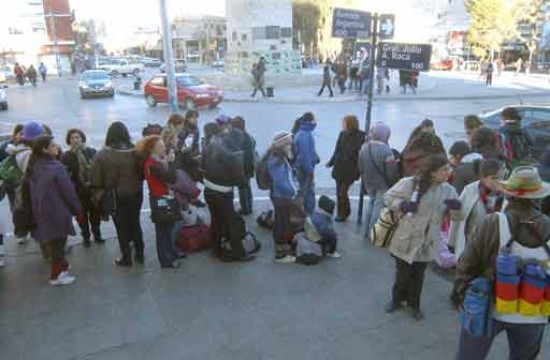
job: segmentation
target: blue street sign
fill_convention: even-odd
[[[380,26],[378,34],[380,40],[388,40],[393,39],[395,32],[395,15],[389,14],[381,14],[380,17],[379,22]]]
[[[359,11],[337,8],[334,8],[333,14],[332,35],[333,37],[349,39],[366,39],[370,37],[371,33],[371,24],[372,18],[371,13]]]

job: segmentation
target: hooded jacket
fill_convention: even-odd
[[[328,165],[333,167],[332,174],[333,179],[339,182],[350,184],[357,180],[360,175],[358,165],[359,152],[365,140],[365,132],[358,130],[348,130],[340,132],[336,145],[334,153]]]
[[[293,199],[298,195],[298,191],[292,167],[288,161],[283,155],[271,154],[268,159],[268,172],[272,181],[271,196],[274,197],[288,199]]]
[[[306,174],[313,174],[316,165],[320,161],[315,149],[315,141],[312,133],[317,124],[306,121],[302,121],[300,124],[299,129],[293,140],[293,149],[295,160],[295,164],[299,172]]]
[[[33,216],[35,223],[35,228],[32,232],[34,238],[39,241],[49,241],[55,239],[65,238],[69,235],[75,234],[72,222],[72,216],[82,213],[82,208],[73,185],[66,169],[60,162],[54,159],[42,158],[35,163],[31,176],[29,178],[29,187],[31,195],[31,204]]]

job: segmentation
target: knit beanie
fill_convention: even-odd
[[[227,124],[231,122],[231,118],[228,116],[224,114],[219,114],[215,119],[218,124]]]
[[[461,158],[470,153],[471,151],[470,145],[467,142],[463,141],[458,141],[453,144],[449,150],[449,154],[453,156]]]
[[[335,201],[324,195],[319,198],[318,205],[318,207],[325,212],[331,215],[335,214],[334,213],[335,207]]]
[[[44,130],[42,126],[38,123],[34,121],[33,121],[26,123],[23,129],[22,139],[27,141],[31,141],[40,136],[44,134]]]
[[[391,130],[389,126],[387,124],[380,122],[378,122],[372,127],[371,132],[371,139],[373,140],[380,141],[386,143],[388,143],[391,134]]]
[[[272,147],[279,149],[283,149],[286,146],[292,144],[292,136],[290,133],[283,131],[276,133],[272,141]]]

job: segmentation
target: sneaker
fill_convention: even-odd
[[[331,258],[338,259],[342,257],[342,255],[336,251],[332,253],[327,253],[327,256]]]
[[[24,237],[17,237],[17,242],[19,245],[23,245],[27,243],[27,238],[26,236]]]
[[[296,257],[291,255],[287,255],[285,256],[280,258],[276,258],[275,261],[275,262],[280,263],[292,263],[296,262]]]
[[[68,272],[69,271],[65,271],[60,273],[56,279],[52,279],[50,280],[50,284],[54,286],[58,286],[69,285],[73,283],[76,279],[75,277],[70,275]]]

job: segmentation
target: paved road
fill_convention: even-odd
[[[259,235],[263,248],[256,262],[241,265],[218,263],[206,254],[192,255],[179,271],[160,271],[154,255],[154,236],[145,212],[143,218],[147,248],[146,266],[125,271],[115,268],[111,262],[118,252],[112,224],[103,224],[105,234],[112,239],[104,246],[87,249],[77,246],[70,257],[78,281],[74,286],[62,289],[46,286],[47,266],[42,263],[35,244],[20,247],[8,240],[8,266],[0,271],[0,346],[2,358],[19,359],[378,359],[451,359],[456,346],[458,329],[456,316],[447,303],[450,284],[432,273],[428,273],[423,304],[428,319],[420,323],[414,322],[403,312],[390,316],[383,313],[393,275],[392,259],[384,252],[364,244],[361,230],[352,223],[337,225],[344,257],[339,260],[327,260],[315,267],[274,264],[271,235],[250,222],[250,229]],[[79,127],[87,131],[92,145],[100,146],[109,123],[118,119],[127,123],[135,139],[147,122],[163,122],[169,112],[167,107],[148,109],[141,99],[125,97],[81,101],[78,96],[75,81],[56,80],[36,88],[13,88],[9,90],[11,110],[0,114],[0,126],[8,131],[13,124],[33,119],[49,124],[61,138],[68,128]],[[344,114],[355,114],[363,118],[364,104],[353,103],[288,105],[264,104],[224,104],[222,110],[232,115],[241,114],[248,120],[249,129],[263,149],[275,131],[290,128],[294,119],[305,111],[314,111],[319,121],[316,138],[321,159],[325,162],[331,154]],[[388,121],[394,131],[392,144],[400,149],[413,127],[426,116],[434,119],[446,145],[462,136],[461,116],[504,105],[501,101],[480,99],[453,102],[409,101],[377,103],[373,119]],[[504,359],[506,350],[505,338],[500,336],[490,359]],[[333,189],[328,170],[319,168],[318,186]],[[201,111],[201,123],[212,120],[219,110]],[[6,222],[8,212],[4,201],[0,215]],[[257,211],[269,207],[267,202],[257,201]],[[544,353],[549,354],[550,337],[546,335]],[[548,101],[543,97],[530,99],[537,102]]]

